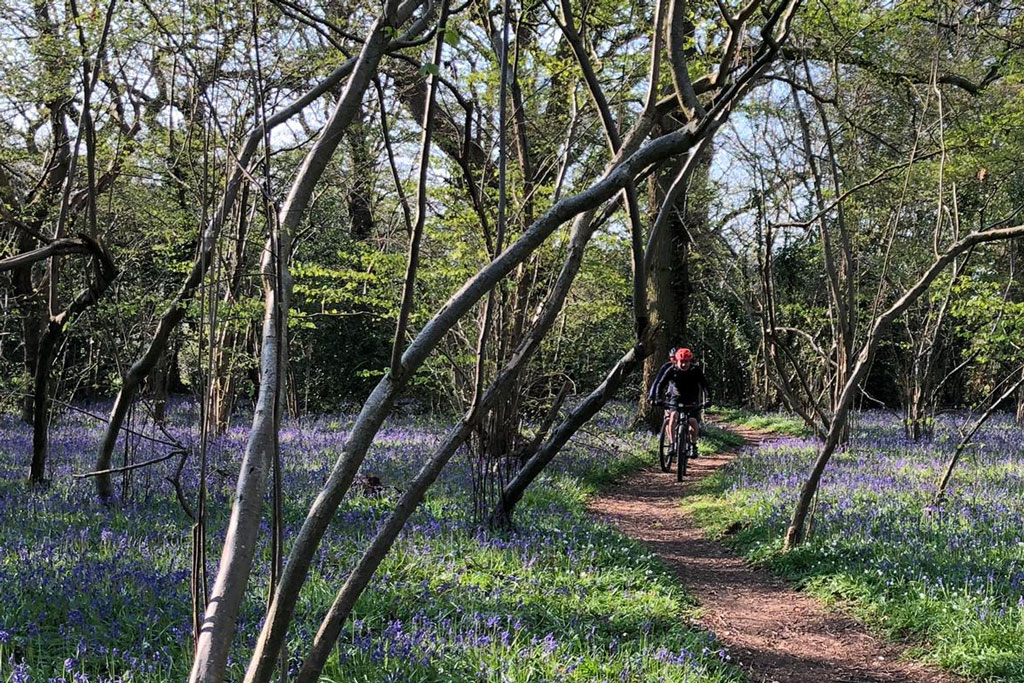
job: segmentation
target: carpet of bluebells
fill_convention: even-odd
[[[650,439],[627,432],[628,407],[608,409],[556,461],[523,502],[513,532],[483,534],[470,518],[470,468],[464,456],[454,459],[363,596],[324,673],[325,681],[548,681],[726,681],[739,679],[713,635],[693,629],[693,603],[649,553],[585,514],[585,498],[601,480],[650,459]],[[48,488],[32,490],[26,484],[32,442],[29,428],[13,417],[0,417],[0,681],[164,681],[185,679],[191,656],[190,598],[192,527],[167,479],[176,467],[176,458],[136,471],[127,485],[117,474],[118,500],[110,506],[98,502],[91,480],[72,477],[91,469],[102,422],[79,412],[67,412],[53,425]],[[336,516],[301,599],[288,650],[294,669],[357,554],[388,512],[397,495],[391,487],[384,495],[350,495]],[[288,423],[282,434],[287,539],[294,536],[307,507],[342,448],[353,415],[339,414]],[[362,471],[400,489],[444,433],[443,423],[401,416],[383,427]],[[210,520],[208,578],[211,582],[246,432],[243,424],[209,445]],[[264,541],[240,622],[228,680],[239,680],[259,626],[266,593],[269,551]],[[164,435],[140,418],[133,428],[199,449],[196,409],[183,403],[173,408]],[[171,447],[133,438],[126,451],[137,462],[157,457]],[[182,471],[182,488],[193,501],[198,487],[196,457]]]
[[[744,527],[733,539],[752,558],[805,585],[814,594],[843,603],[880,631],[915,644],[910,653],[972,677],[989,680],[1024,681],[1024,429],[1007,416],[990,420],[966,450],[950,484],[945,504],[937,508],[932,505],[936,485],[969,417],[963,414],[940,417],[932,440],[918,443],[906,439],[898,418],[882,413],[865,413],[856,417],[851,446],[834,456],[825,473],[817,500],[811,540],[797,551],[781,554],[781,538],[789,523],[801,483],[814,460],[816,443],[791,437],[744,453],[707,484],[708,493],[692,505],[710,528]]]

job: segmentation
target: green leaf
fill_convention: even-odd
[[[421,66],[419,73],[422,77],[428,74],[436,76],[439,75],[439,69],[437,65],[432,63],[426,63]]]
[[[461,36],[457,30],[450,27],[446,29],[444,36],[444,42],[452,47],[457,46],[461,38]]]

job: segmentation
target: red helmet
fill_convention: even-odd
[[[681,348],[676,351],[675,356],[675,360],[679,362],[685,362],[692,361],[694,357],[691,350],[687,348]]]

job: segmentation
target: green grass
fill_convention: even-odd
[[[693,515],[699,526],[712,538],[723,539],[728,529],[748,525],[752,516],[747,512],[739,495],[728,498],[723,496],[729,485],[729,479],[725,470],[718,469],[696,483],[682,503],[684,510]]]
[[[803,420],[790,414],[779,413],[757,414],[742,408],[728,407],[715,407],[712,412],[716,418],[735,426],[766,431],[778,434],[794,436],[809,436],[810,432]]]
[[[698,447],[701,454],[708,454],[731,450],[742,446],[746,443],[743,437],[729,430],[710,424],[705,424],[701,430]],[[719,417],[716,413],[715,418]]]
[[[580,476],[552,471],[528,491],[516,515],[517,531],[489,538],[456,533],[444,539],[406,537],[380,568],[374,588],[362,597],[342,639],[342,646],[325,671],[324,681],[382,681],[382,661],[388,680],[419,681],[479,680],[496,682],[629,680],[634,681],[739,681],[743,678],[725,662],[725,655],[713,636],[694,627],[698,614],[695,603],[663,563],[637,543],[592,518],[585,509],[588,498],[629,473],[650,464],[653,453],[646,439],[633,434],[605,434],[601,444],[609,456]],[[426,630],[443,645],[430,651],[429,665],[381,650],[359,648],[360,639],[387,629],[400,622],[415,641],[417,630]],[[716,443],[728,442],[728,434],[716,429]]]

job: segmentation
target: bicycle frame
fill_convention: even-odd
[[[661,443],[659,447],[662,470],[666,472],[670,471],[673,459],[677,462],[677,481],[681,481],[686,472],[688,460],[693,456],[691,450],[696,451],[696,444],[691,442],[689,436],[689,420],[693,417],[697,417],[697,412],[706,404],[681,404],[663,401],[655,401],[654,405],[665,408],[665,414],[663,421]],[[667,464],[664,455],[664,436],[670,417],[673,412],[677,418],[673,421],[672,448],[668,455]]]

